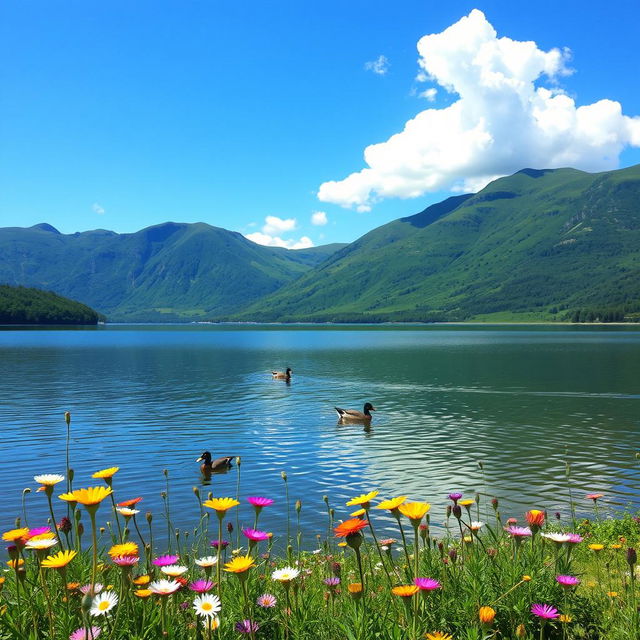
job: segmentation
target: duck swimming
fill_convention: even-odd
[[[287,368],[285,372],[276,371],[272,371],[272,377],[275,379],[280,379],[288,381],[290,381],[292,372],[291,368]]]
[[[345,409],[334,407],[338,414],[340,422],[352,422],[367,423],[371,421],[372,417],[370,412],[376,410],[371,403],[367,402],[363,408],[363,412],[350,409]]]
[[[195,462],[202,462],[200,469],[203,474],[209,474],[212,472],[227,470],[232,466],[233,457],[223,457],[213,460],[210,451],[205,451]]]

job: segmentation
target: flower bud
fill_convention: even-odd
[[[163,473],[165,477],[168,477],[169,475],[169,470],[165,468],[164,470],[163,468]]]
[[[452,510],[451,505],[447,505],[446,510],[446,517],[447,519],[450,518]]]
[[[281,471],[281,476],[282,478],[286,483],[287,479],[287,475],[285,471]]]
[[[453,548],[449,550],[448,555],[451,560],[451,561],[455,563],[457,559],[457,550],[454,548]]]
[[[297,513],[300,513],[302,507],[302,503],[301,500],[297,500],[295,504],[295,509]]]
[[[58,530],[65,534],[69,533],[72,529],[72,524],[70,520],[65,515],[60,521],[57,525],[56,524]]]
[[[491,504],[495,511],[496,510],[497,510],[499,505],[499,501],[498,498],[494,497],[491,501]]]
[[[323,495],[323,500],[328,506],[329,500],[329,499],[327,495],[325,495],[327,494]]]
[[[524,638],[527,636],[527,632],[524,624],[520,623],[516,629],[516,630],[515,634],[517,638]]]
[[[341,573],[341,567],[340,563],[336,562],[332,562],[334,563],[331,563],[331,570],[334,576],[340,577]]]
[[[78,522],[77,526],[78,536],[80,536],[81,537],[84,533],[84,526],[82,522]]]
[[[237,467],[240,467],[241,465],[241,458],[242,457],[238,456],[236,458],[236,463]]]
[[[69,468],[68,471],[68,479],[70,484],[73,483],[75,473],[73,468]]]
[[[66,411],[64,414],[64,418],[67,426],[69,426],[71,421],[71,415],[69,411]]]
[[[193,492],[195,496],[199,499],[200,497],[200,491],[198,487],[196,486],[195,485],[192,489]]]
[[[637,553],[635,548],[628,548],[627,550],[626,559],[628,564],[633,568],[633,567],[637,562]]]
[[[457,504],[453,506],[452,511],[453,514],[455,518],[459,520],[461,517],[462,513],[460,505]]]
[[[230,520],[227,524],[227,529],[228,533],[232,533],[234,529],[233,525],[231,521]]]
[[[153,514],[149,511],[147,511],[145,515],[146,519],[150,525],[153,519]]]

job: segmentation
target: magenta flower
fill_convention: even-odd
[[[273,608],[277,603],[276,597],[269,593],[265,593],[258,597],[256,601],[257,605],[263,608]]]
[[[180,557],[176,555],[162,555],[164,556],[159,556],[153,559],[152,563],[156,566],[162,567],[172,565],[177,563]]]
[[[274,502],[274,500],[269,498],[256,496],[247,497],[247,501],[255,507],[261,509],[264,507],[272,505]]]
[[[457,501],[461,498],[463,494],[458,492],[453,492],[455,493],[451,493],[447,496],[455,503],[453,504],[457,504]]]
[[[531,607],[531,613],[541,618],[546,619],[554,619],[559,617],[558,611],[553,607],[549,605],[545,604],[533,604]]]
[[[225,549],[229,544],[229,542],[225,540],[215,540],[211,541],[211,546],[217,549],[219,546],[223,549]]]
[[[431,578],[414,578],[414,584],[422,591],[428,591],[435,590],[441,588],[441,585],[439,581]]]
[[[324,584],[331,588],[333,588],[337,587],[340,583],[340,579],[341,578],[333,576],[335,577],[330,577],[323,580]]]
[[[568,534],[569,538],[567,542],[571,544],[575,544],[579,543],[583,541],[583,539],[581,535],[574,533],[570,533],[572,534]]]
[[[532,531],[527,527],[510,526],[506,528],[507,533],[508,533],[515,538],[528,537],[532,535]]]
[[[69,640],[90,640],[99,636],[101,632],[101,628],[96,626],[92,626],[91,630],[83,627],[79,628],[70,634]]]
[[[189,584],[189,589],[195,592],[200,593],[206,593],[214,587],[214,583],[208,580],[203,579],[199,579]]]
[[[261,531],[254,529],[250,528],[242,529],[242,533],[251,541],[256,542],[268,540],[270,536],[267,532]]]
[[[559,575],[555,577],[557,582],[564,587],[568,587],[575,586],[580,584],[580,579],[576,577],[568,575]]]
[[[28,536],[31,537],[44,534],[47,533],[51,533],[51,528],[47,526],[43,526],[43,527],[34,528],[29,530]]]
[[[259,627],[258,623],[249,619],[245,619],[236,623],[235,628],[237,631],[243,634],[252,634],[258,631]]]
[[[128,566],[132,566],[138,563],[140,558],[138,556],[128,555],[126,556],[116,556],[112,557],[112,561],[117,565],[123,567]]]

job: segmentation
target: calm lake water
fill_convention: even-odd
[[[288,473],[291,502],[302,499],[301,520],[307,545],[326,530],[326,493],[340,518],[349,513],[343,502],[362,492],[379,488],[381,498],[402,495],[431,502],[433,523],[442,523],[447,493],[457,489],[472,497],[478,492],[499,497],[503,516],[521,517],[525,509],[537,507],[568,514],[570,485],[581,513],[591,513],[587,492],[603,492],[602,510],[640,506],[640,464],[635,455],[640,448],[640,331],[635,328],[438,326],[419,327],[123,326],[82,329],[0,329],[0,451],[0,525],[8,529],[19,514],[23,487],[35,488],[34,473],[65,473],[65,410],[72,413],[72,466],[76,471],[75,487],[99,485],[89,474],[104,467],[121,466],[114,483],[119,501],[143,495],[142,510],[153,510],[159,534],[163,529],[161,492],[165,486],[164,468],[169,470],[171,507],[175,526],[194,526],[199,514],[192,486],[221,497],[236,495],[237,469],[215,477],[205,487],[195,460],[205,448],[217,455],[242,456],[240,494],[274,497],[276,504],[264,512],[263,524],[278,534],[285,533],[283,470]],[[377,408],[370,432],[359,426],[338,426],[334,406],[361,409],[366,400]],[[32,526],[47,517],[45,495],[32,493],[26,497]],[[271,379],[270,370],[290,366],[294,372],[291,384]],[[239,522],[252,523],[252,510],[245,502],[239,511]],[[571,461],[571,478],[565,476],[565,461]]]

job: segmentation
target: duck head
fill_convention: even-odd
[[[210,465],[212,460],[212,457],[210,451],[206,451],[201,454],[201,456],[195,461],[198,462],[202,462],[206,465]]]
[[[376,410],[371,403],[367,402],[364,406],[364,413],[368,415],[371,411],[375,411]]]

